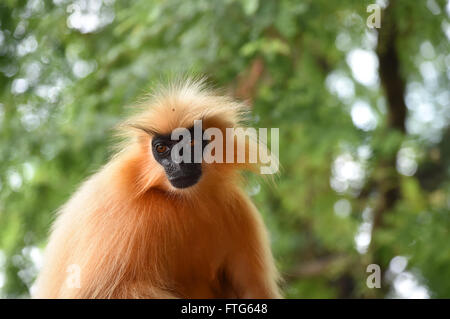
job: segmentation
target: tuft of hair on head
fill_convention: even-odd
[[[193,126],[195,120],[201,120],[233,127],[245,121],[248,108],[245,104],[234,101],[233,99],[213,89],[207,84],[206,80],[203,76],[202,78],[196,78],[176,79],[166,84],[160,84],[153,89],[150,93],[146,95],[138,105],[134,105],[137,112],[119,126],[119,131],[132,136],[136,133],[145,133],[149,135],[162,134],[168,134],[176,128],[183,127],[188,128]]]
[[[134,114],[118,126],[118,136],[124,138],[119,147],[122,149],[134,143],[138,143],[159,134],[168,134],[177,128],[191,128],[196,120],[202,120],[203,129],[215,127],[225,132],[226,128],[246,128],[249,117],[250,108],[245,103],[237,101],[231,97],[208,85],[205,76],[195,78],[179,78],[155,87],[152,91],[143,98],[140,103],[134,106],[136,110]],[[254,163],[223,163],[223,166],[253,171],[258,173],[262,162],[267,162],[269,159],[278,163],[276,158],[268,151],[267,146],[256,139],[246,136],[241,136],[239,131],[235,139],[245,141],[246,152],[257,151],[263,147],[265,155]]]

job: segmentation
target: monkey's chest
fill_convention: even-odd
[[[196,298],[217,297],[220,289],[226,257],[232,248],[232,238],[227,226],[216,220],[213,222],[199,219],[194,223],[190,223],[184,226],[184,230],[179,230],[179,234],[173,234],[172,241],[167,243],[171,248],[171,256],[166,259],[169,279],[174,282],[181,295],[191,298]]]

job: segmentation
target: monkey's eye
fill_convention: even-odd
[[[155,149],[157,153],[161,154],[166,152],[168,149],[169,148],[165,145],[161,143],[159,143],[155,145]]]

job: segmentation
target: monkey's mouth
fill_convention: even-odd
[[[181,189],[190,187],[194,185],[199,181],[201,174],[194,174],[196,175],[183,176],[169,179],[171,185],[177,188]]]

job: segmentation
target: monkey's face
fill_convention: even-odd
[[[176,188],[181,189],[190,187],[196,184],[200,179],[202,175],[202,163],[194,160],[194,148],[197,142],[201,145],[201,149],[203,149],[205,142],[201,140],[198,141],[192,138],[185,147],[190,147],[190,157],[188,153],[188,158],[182,156],[185,149],[178,147],[181,145],[182,139],[177,140],[172,139],[170,133],[165,135],[157,135],[153,136],[151,145],[154,158],[164,169],[167,178],[171,185]],[[179,157],[174,156],[174,154],[179,155]],[[173,149],[178,146],[177,150]]]

